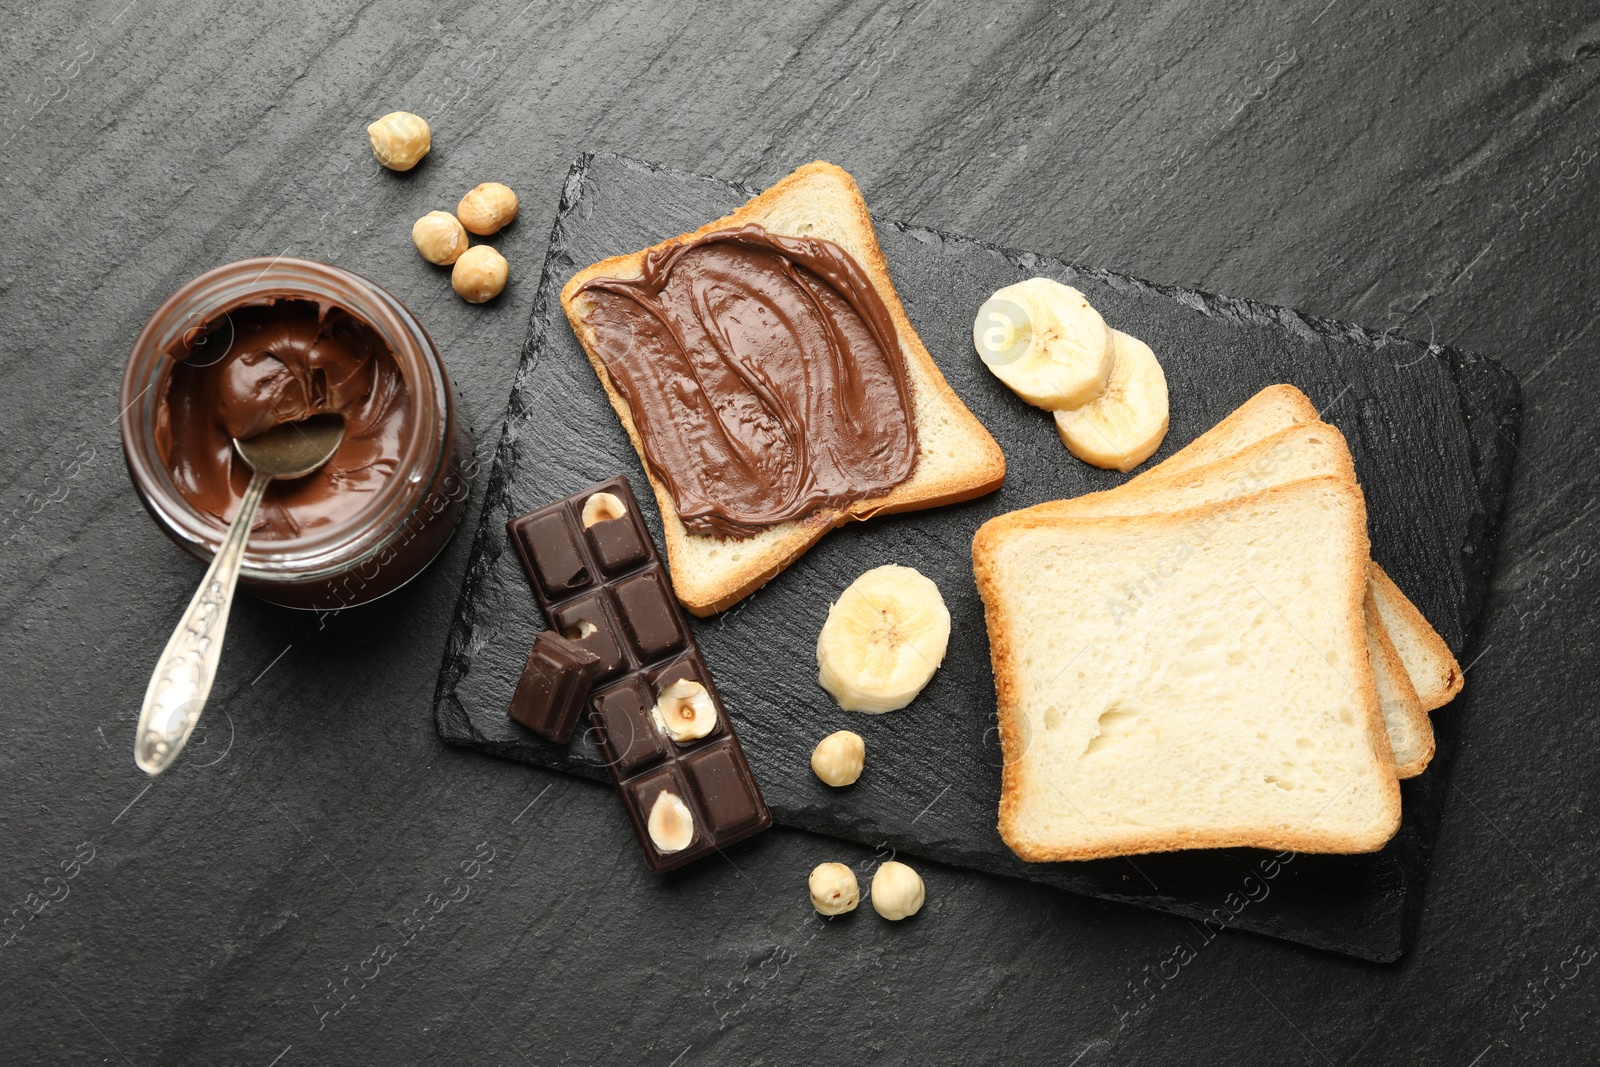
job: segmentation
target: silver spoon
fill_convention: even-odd
[[[286,423],[247,439],[233,439],[234,448],[254,473],[236,515],[201,584],[164,649],[145,696],[136,735],[135,760],[140,769],[153,776],[168,768],[187,742],[205,704],[214,679],[237,580],[256,511],[270,480],[300,478],[320,468],[336,451],[344,436],[344,419],[338,415],[318,415],[299,422]]]

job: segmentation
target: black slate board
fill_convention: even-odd
[[[1141,906],[1380,962],[1403,954],[1417,913],[1458,729],[1453,710],[1436,715],[1440,751],[1428,773],[1402,785],[1405,811],[1401,832],[1382,853],[1363,857],[1297,857],[1282,866],[1251,850],[1184,853],[1062,865],[1028,865],[1016,859],[994,831],[1000,766],[985,626],[970,569],[969,544],[976,527],[994,514],[1116,485],[1125,478],[1067,458],[1047,417],[1017,400],[986,372],[970,347],[971,316],[992,290],[1033,275],[1049,275],[1080,288],[1110,323],[1147,341],[1162,358],[1171,393],[1172,427],[1153,463],[1173,453],[1265,385],[1286,381],[1303,389],[1347,436],[1367,495],[1374,554],[1463,659],[1483,600],[1517,431],[1520,391],[1514,378],[1493,361],[1264,305],[1162,286],[879,219],[880,240],[908,315],[951,384],[1000,442],[1009,462],[1005,486],[977,502],[861,523],[832,533],[764,589],[719,617],[695,622],[699,638],[777,823]],[[450,743],[604,780],[598,752],[582,733],[566,748],[547,743],[506,719],[505,708],[541,615],[502,528],[506,519],[620,471],[633,478],[658,541],[661,527],[638,461],[559,308],[558,289],[581,266],[693,229],[735,207],[756,190],[612,156],[584,156],[569,173],[437,689],[439,735]],[[861,571],[885,562],[912,562],[938,583],[954,618],[948,659],[911,708],[878,718],[840,712],[816,684],[813,647],[829,603]],[[849,791],[833,792],[813,778],[808,757],[817,738],[847,726],[868,740],[869,772]]]

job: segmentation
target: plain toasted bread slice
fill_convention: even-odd
[[[1400,799],[1375,689],[1363,613],[1369,545],[1360,490],[1338,477],[1301,480],[1243,498],[1179,512],[1083,519],[1017,512],[988,521],[973,540],[974,571],[988,620],[1004,757],[999,827],[1002,838],[1025,861],[1073,860],[1187,848],[1254,847],[1319,852],[1366,852],[1381,848],[1399,827]]]
[[[1464,673],[1445,642],[1386,573],[1375,562],[1370,565],[1370,579],[1376,607],[1393,640],[1398,655],[1412,681],[1423,707],[1430,712],[1450,702],[1464,685]]]
[[[754,223],[779,236],[823,238],[844,248],[866,271],[892,317],[910,376],[917,441],[916,462],[909,477],[887,495],[770,527],[751,537],[732,539],[691,533],[680,523],[667,485],[651,470],[627,402],[614,385],[595,348],[582,285],[597,277],[639,278],[648,249],[602,261],[577,273],[562,289],[561,303],[612,405],[639,454],[662,514],[669,567],[676,595],[687,610],[700,617],[724,610],[772,579],[826,533],[843,522],[967,500],[994,490],[1004,479],[1005,459],[997,443],[951,388],[910,324],[892,283],[864,200],[853,178],[839,167],[820,161],[803,166],[731,214],[654,247],[658,248],[714,231]]]
[[[1314,477],[1333,477],[1356,487],[1354,463],[1341,432],[1326,423],[1295,424],[1216,462],[1180,470],[1162,478],[1131,481],[1117,488],[1063,501],[1046,502],[1018,513],[1070,518],[1143,515],[1198,507],[1246,496],[1271,487]],[[1399,658],[1384,622],[1374,609],[1364,614],[1373,653],[1379,700],[1398,777],[1413,777],[1426,767],[1435,748],[1431,723]]]
[[[1128,486],[1163,480],[1223,458],[1293,425],[1321,424],[1315,405],[1298,389],[1285,383],[1262,389],[1222,421],[1163,462],[1131,479]],[[1451,701],[1462,687],[1463,675],[1444,640],[1397,586],[1373,563],[1371,577],[1383,620],[1425,710],[1431,711]]]
[[[1369,652],[1380,706],[1398,779],[1414,777],[1426,769],[1435,751],[1435,740],[1430,720],[1378,612],[1370,580],[1364,602]]]

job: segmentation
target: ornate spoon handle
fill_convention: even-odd
[[[135,756],[138,767],[154,777],[170,765],[187,742],[205,704],[214,679],[237,580],[255,513],[271,478],[257,473],[248,485],[235,518],[202,581],[162,653],[146,692],[136,735]]]

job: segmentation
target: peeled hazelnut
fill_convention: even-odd
[[[367,130],[374,157],[386,168],[399,172],[409,171],[427,154],[431,146],[431,133],[428,123],[417,115],[401,110],[385,115],[368,126]]]
[[[819,914],[827,916],[837,915],[853,911],[859,904],[859,888],[855,874],[848,866],[834,861],[815,866],[809,877],[809,889],[812,905]]]
[[[647,830],[652,841],[661,852],[667,853],[679,851],[687,847],[693,839],[694,827],[692,814],[682,799],[672,792],[664,791],[658,795],[652,806],[647,822]]]
[[[587,529],[600,522],[613,520],[626,516],[626,508],[620,498],[613,494],[603,492],[592,495],[585,501],[581,514],[582,526]]]
[[[871,887],[871,903],[875,910],[884,918],[895,921],[910,917],[922,908],[925,898],[924,882],[911,867],[896,861],[887,861],[879,866],[874,875]]]
[[[481,183],[465,194],[459,203],[456,214],[466,229],[475,234],[485,236],[496,233],[516,217],[519,206],[517,195],[509,187],[497,182]]]
[[[704,685],[690,679],[679,679],[663,689],[653,710],[653,716],[658,727],[676,741],[682,742],[705,737],[715,726],[718,719],[715,705]]]
[[[435,210],[421,217],[414,223],[411,234],[414,244],[425,260],[436,265],[449,265],[455,263],[468,248],[469,240],[465,230],[455,216],[447,212]]]
[[[817,744],[811,759],[811,765],[818,778],[830,786],[839,787],[851,785],[859,779],[864,766],[865,747],[863,738],[851,731],[843,730],[829,735]]]
[[[452,272],[452,284],[457,294],[470,303],[481,304],[499,295],[506,285],[508,276],[508,263],[498,251],[487,245],[478,245],[468,249],[456,259]]]

